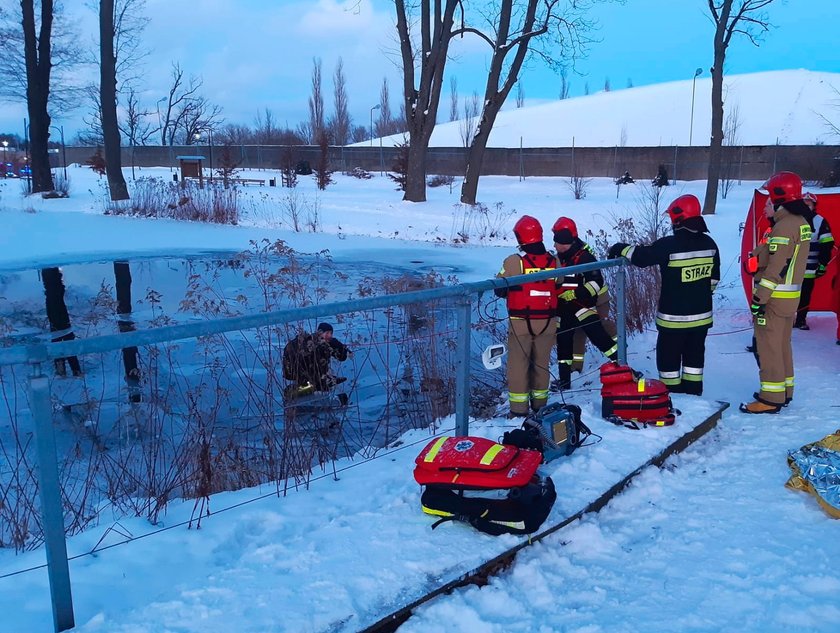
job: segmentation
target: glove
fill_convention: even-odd
[[[615,259],[622,256],[622,251],[630,245],[623,243],[616,243],[609,248],[608,255],[608,259]]]
[[[759,318],[764,316],[766,307],[765,305],[757,303],[755,297],[754,297],[750,307],[751,312],[754,317]]]
[[[575,291],[570,289],[563,292],[559,294],[559,299],[563,301],[570,301],[574,300],[576,296]]]
[[[824,264],[820,264],[816,270],[815,273],[815,278],[819,278],[825,275],[827,271],[827,266]]]

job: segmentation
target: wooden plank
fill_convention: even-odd
[[[524,548],[547,537],[587,514],[600,511],[630,483],[637,475],[650,466],[661,467],[670,457],[683,451],[714,428],[724,412],[731,404],[718,400],[719,408],[701,423],[686,434],[681,436],[611,487],[596,499],[577,512],[543,531],[455,579],[439,587],[399,609],[387,615],[368,627],[361,629],[362,633],[392,633],[410,617],[414,609],[441,595],[449,593],[458,588],[473,584],[480,586],[486,585],[490,577],[506,569],[513,563],[518,552]]]

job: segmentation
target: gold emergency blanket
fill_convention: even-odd
[[[838,430],[819,441],[804,446],[796,451],[790,452],[788,456],[788,464],[793,473],[785,485],[791,489],[804,491],[814,496],[820,505],[830,516],[840,519],[840,428]]]

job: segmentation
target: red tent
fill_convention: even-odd
[[[810,307],[810,311],[832,311],[840,314],[840,266],[837,246],[835,246],[826,275],[816,280]],[[768,195],[756,189],[746,220],[742,237],[741,261],[745,262],[749,253],[755,246],[768,226],[768,222],[764,215],[763,211]],[[827,219],[831,226],[836,245],[840,237],[840,193],[817,194],[817,212]],[[752,276],[745,272],[742,265],[742,281],[747,301],[749,304],[752,296]]]

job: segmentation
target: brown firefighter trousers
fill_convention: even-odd
[[[766,402],[776,404],[784,404],[786,399],[793,397],[794,370],[791,337],[795,316],[780,316],[774,312],[772,303],[767,306],[765,316],[755,318],[756,353],[759,366],[760,388],[759,397]]]
[[[555,342],[556,332],[556,318],[531,320],[512,318],[509,322],[507,372],[508,386],[510,397],[510,409],[513,414],[528,414],[529,404],[533,410],[537,410],[546,404],[550,377],[550,355]]]

